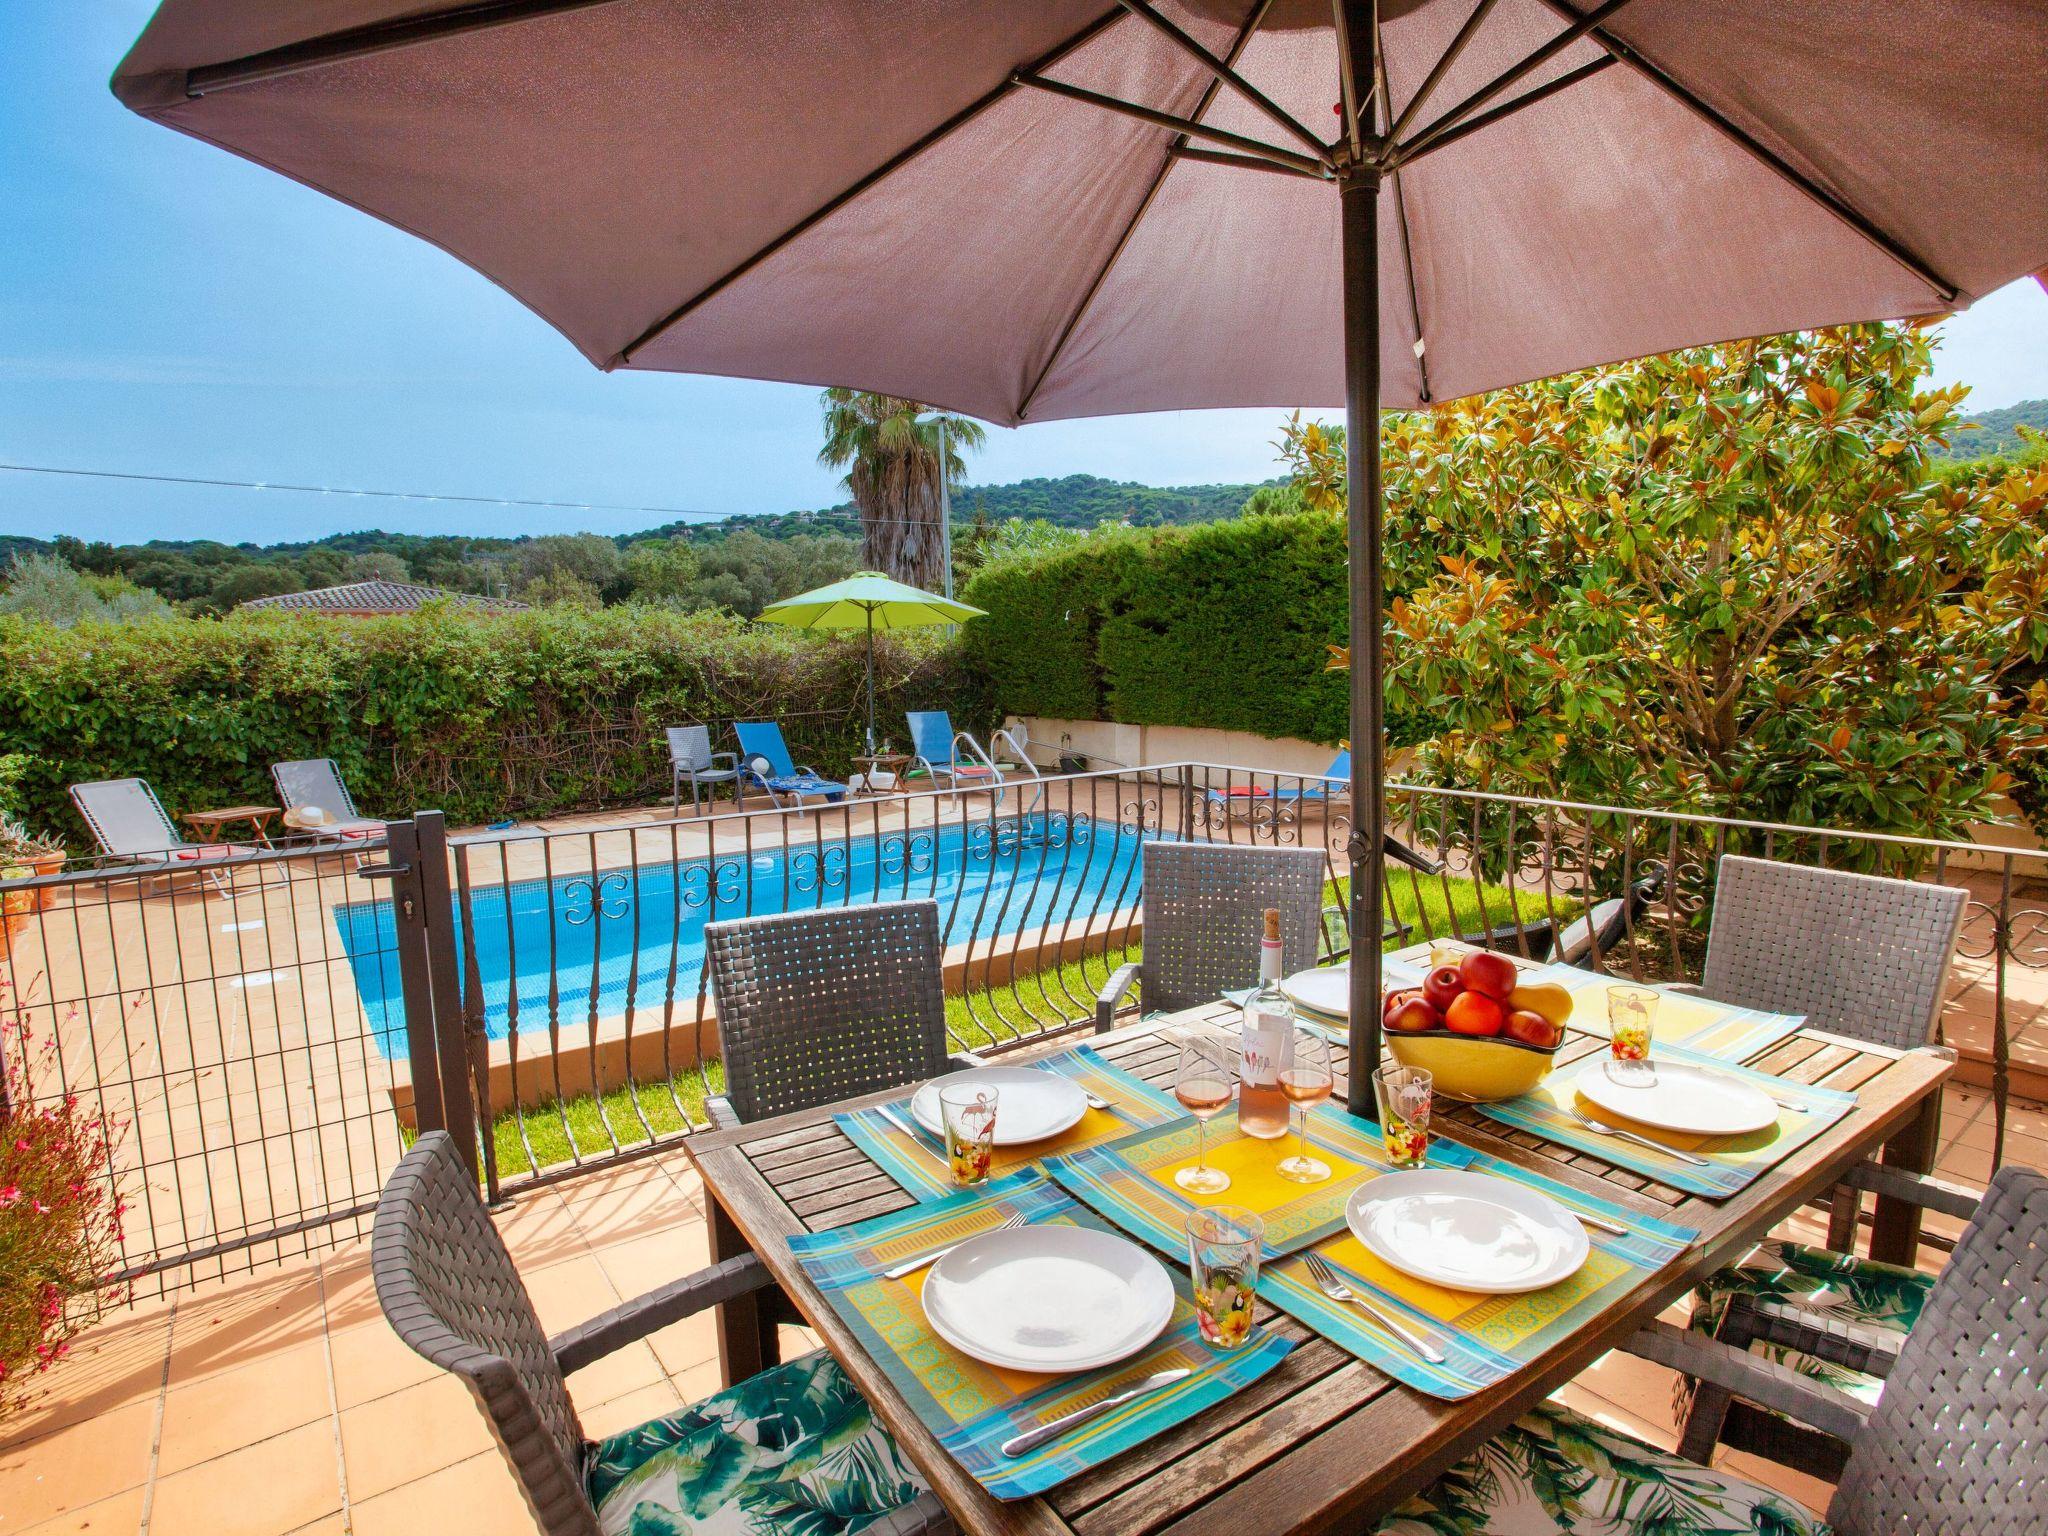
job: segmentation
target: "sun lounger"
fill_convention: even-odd
[[[969,733],[954,731],[948,711],[906,711],[914,756],[936,787],[954,787],[964,784],[1002,784],[1003,778],[993,761]]]
[[[814,769],[795,765],[778,722],[772,721],[735,722],[735,731],[740,747],[742,782],[761,787],[777,806],[793,806],[801,810],[807,798],[821,797],[829,802],[843,801],[849,792],[847,784],[822,778]]]
[[[147,867],[166,880],[185,873],[194,874],[225,895],[229,889],[225,868],[256,857],[257,849],[222,843],[191,844],[180,835],[152,788],[140,777],[70,785],[69,795],[105,857]]]

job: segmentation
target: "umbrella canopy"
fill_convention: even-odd
[[[1377,1037],[1382,813],[1379,413],[1692,343],[1953,308],[2048,263],[2047,5],[2018,0],[1084,0],[304,0],[165,0],[113,80],[119,98],[143,115],[256,160],[432,241],[499,282],[599,364],[839,384],[933,403],[1003,423],[1173,408],[1345,403],[1349,430],[1353,742],[1351,1106],[1369,1113]]]
[[[959,623],[985,615],[985,610],[909,586],[875,572],[861,572],[845,579],[766,606],[758,616],[761,621],[803,629],[865,629],[866,637],[867,747],[871,754],[875,749],[874,631]]]

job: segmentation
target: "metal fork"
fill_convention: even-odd
[[[1708,1159],[1674,1148],[1628,1130],[1600,1122],[1573,1107],[1567,1107],[1567,1113],[1583,1127],[1599,1134],[1624,1140],[1655,1150],[1696,1166],[1709,1166]]]
[[[970,1237],[946,1244],[882,1271],[883,1279],[899,1279],[934,1263],[965,1242],[974,1240]],[[988,1232],[997,1232],[1017,1229],[1026,1225],[1027,1217],[1019,1212]],[[988,1235],[988,1233],[976,1233],[973,1237]]]
[[[1353,1306],[1394,1335],[1414,1351],[1433,1364],[1444,1364],[1446,1358],[1443,1353],[1389,1315],[1361,1297],[1348,1286],[1322,1256],[1311,1251],[1304,1255],[1305,1265],[1318,1287],[1333,1301]]]

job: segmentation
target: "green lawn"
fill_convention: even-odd
[[[676,1134],[704,1121],[705,1081],[691,1068],[670,1081],[623,1087],[597,1097],[588,1095],[498,1116],[492,1127],[500,1176],[506,1179],[571,1159],[572,1145],[586,1157],[608,1154],[615,1139],[622,1147]],[[979,1050],[1037,1034],[1063,1020],[1084,1018],[1092,1011],[1094,995],[1117,966],[1139,958],[1139,946],[1131,944],[1073,962],[1020,973],[1013,981],[966,996],[947,997],[948,1032],[961,1049]],[[1486,888],[1483,917],[1478,884],[1464,878],[1441,879],[1390,871],[1387,912],[1413,930],[1408,942],[1451,932],[1472,932],[1509,921],[1510,893],[1497,885]],[[1514,911],[1524,920],[1538,920],[1548,914],[1541,894],[1515,893]],[[1325,888],[1326,904],[1342,905],[1349,883],[1339,879]],[[705,1067],[712,1093],[723,1087],[722,1065],[713,1060]],[[1560,901],[1555,905],[1559,921],[1568,920],[1578,910]]]

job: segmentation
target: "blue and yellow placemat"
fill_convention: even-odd
[[[1575,1212],[1602,1215],[1630,1228],[1625,1238],[1589,1228],[1588,1261],[1570,1278],[1538,1291],[1507,1295],[1479,1294],[1437,1286],[1393,1270],[1346,1230],[1314,1246],[1353,1291],[1431,1341],[1446,1357],[1441,1365],[1425,1360],[1353,1306],[1329,1299],[1315,1283],[1299,1254],[1269,1265],[1260,1276],[1259,1295],[1322,1335],[1391,1376],[1432,1396],[1452,1401],[1471,1396],[1522,1369],[1628,1292],[1646,1275],[1674,1262],[1698,1240],[1697,1230],[1653,1218],[1491,1156],[1477,1154],[1467,1169],[1509,1178],[1538,1190]]]
[[[1168,1265],[1178,1298],[1173,1318],[1157,1340],[1128,1359],[1099,1371],[1059,1377],[1006,1370],[977,1362],[939,1339],[925,1320],[918,1297],[928,1269],[896,1281],[881,1280],[881,1271],[917,1253],[994,1228],[1016,1213],[1035,1223],[1065,1223],[1109,1231],[1107,1225],[1034,1170],[1025,1170],[962,1192],[831,1232],[793,1237],[788,1242],[803,1268],[920,1420],[969,1474],[998,1499],[1017,1499],[1043,1492],[1235,1395],[1275,1367],[1292,1348],[1291,1342],[1258,1328],[1239,1350],[1215,1352],[1200,1340],[1184,1269]],[[1191,1376],[1097,1417],[1020,1459],[1003,1457],[1001,1443],[1153,1374],[1178,1367],[1189,1368]]]
[[[1332,1170],[1332,1178],[1307,1186],[1279,1178],[1277,1164],[1295,1151],[1294,1135],[1269,1141],[1242,1135],[1232,1117],[1221,1117],[1209,1125],[1207,1163],[1231,1175],[1231,1187],[1213,1196],[1193,1197],[1174,1183],[1174,1175],[1197,1160],[1197,1125],[1191,1118],[1045,1162],[1046,1173],[1118,1226],[1168,1254],[1185,1257],[1185,1223],[1192,1210],[1215,1205],[1243,1206],[1264,1219],[1267,1259],[1297,1251],[1344,1229],[1345,1204],[1356,1185],[1391,1168],[1377,1125],[1325,1104],[1309,1114],[1310,1142]],[[1429,1149],[1430,1167],[1464,1167],[1476,1154],[1461,1145],[1438,1138]]]
[[[1184,1114],[1177,1102],[1133,1075],[1108,1063],[1092,1047],[1083,1046],[1048,1058],[1037,1065],[1075,1081],[1083,1090],[1108,1103],[1109,1109],[1088,1108],[1080,1122],[1062,1135],[1026,1145],[996,1148],[993,1169],[997,1175],[1036,1163],[1048,1156],[1111,1142],[1138,1129],[1167,1123]],[[906,1191],[921,1200],[955,1193],[942,1142],[925,1132],[910,1113],[909,1094],[886,1106],[836,1114],[833,1122]]]
[[[1487,1117],[1651,1177],[1671,1187],[1712,1198],[1726,1198],[1741,1191],[1767,1170],[1834,1124],[1854,1106],[1855,1095],[1771,1076],[1686,1047],[1658,1043],[1651,1059],[1691,1063],[1750,1083],[1773,1099],[1801,1105],[1804,1109],[1781,1108],[1775,1126],[1741,1136],[1696,1136],[1661,1130],[1610,1114],[1576,1092],[1578,1071],[1601,1070],[1602,1056],[1553,1073],[1535,1091],[1517,1098],[1474,1106]],[[1693,1164],[1669,1153],[1586,1129],[1567,1112],[1572,1107],[1603,1123],[1621,1127],[1668,1147],[1706,1159],[1704,1164]]]

